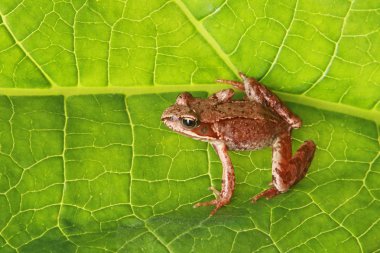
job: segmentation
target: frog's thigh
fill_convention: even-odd
[[[287,191],[292,184],[296,181],[297,177],[296,172],[290,162],[292,155],[291,137],[289,132],[285,132],[277,137],[273,145],[272,150],[272,181],[275,188],[281,192]]]

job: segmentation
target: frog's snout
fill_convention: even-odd
[[[164,116],[164,112],[161,116],[161,121],[163,121],[167,118]]]
[[[161,116],[161,121],[167,126],[172,129],[173,129],[179,126],[177,124],[182,117],[184,117],[189,114],[189,108],[186,106],[174,104],[175,105],[171,106],[164,111]]]
[[[166,117],[162,116],[161,119],[161,121],[165,123],[169,121],[174,121],[175,119],[175,117],[171,116]]]
[[[170,108],[166,109],[162,114],[161,117],[161,121],[165,122],[167,120],[172,119],[172,114]]]
[[[175,123],[178,119],[179,118],[175,116],[170,108],[169,108],[165,110],[161,116],[161,121],[168,127],[172,129],[173,129]]]
[[[161,121],[163,122],[165,126],[173,130],[175,129],[176,122],[178,121],[178,118],[175,116],[171,114],[167,114],[164,112],[161,117]]]

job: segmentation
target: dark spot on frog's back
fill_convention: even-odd
[[[219,122],[216,126],[216,131],[223,137],[230,149],[235,150],[259,149],[267,146],[271,145],[275,137],[281,129],[276,125],[277,123],[275,122],[257,119],[234,118],[234,119],[223,120]],[[229,145],[229,140],[233,140],[233,144]]]

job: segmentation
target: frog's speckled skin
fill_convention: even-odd
[[[219,156],[223,165],[222,188],[221,193],[211,187],[217,198],[209,202],[197,203],[195,207],[201,206],[216,205],[215,209],[211,212],[211,216],[221,207],[230,202],[234,190],[235,178],[233,166],[226,150],[255,150],[272,145],[273,154],[272,159],[272,187],[256,196],[251,200],[255,201],[264,196],[269,198],[286,191],[304,177],[313,157],[315,150],[315,144],[310,140],[305,142],[292,157],[291,144],[291,129],[301,127],[302,121],[295,115],[280,101],[278,97],[254,79],[241,74],[244,83],[219,79],[218,82],[229,83],[239,89],[244,90],[247,96],[244,101],[231,100],[234,93],[232,89],[223,90],[206,99],[195,98],[190,94],[186,92],[178,96],[175,104],[165,110],[161,118],[168,127],[175,131],[195,139],[210,142]],[[182,119],[190,119],[194,125],[190,126],[183,124]]]

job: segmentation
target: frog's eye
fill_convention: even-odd
[[[190,129],[191,129],[197,126],[198,124],[198,123],[197,119],[189,117],[183,117],[182,119],[181,117],[181,122],[184,127]]]

